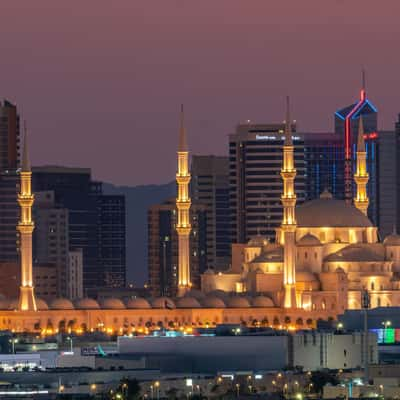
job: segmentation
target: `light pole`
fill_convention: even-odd
[[[391,326],[391,321],[387,321],[389,320],[385,321],[381,323],[384,327],[383,343],[387,343],[387,328]]]
[[[71,342],[70,343],[70,352],[73,353],[73,341],[72,337],[68,336],[67,339],[67,341]]]
[[[240,384],[237,383],[235,386],[236,386],[236,394],[239,399],[240,388]]]
[[[160,383],[161,382],[157,381],[154,383],[155,388],[156,386],[157,393],[156,391],[157,399],[158,400],[159,400],[160,395],[159,386],[160,388]]]
[[[10,341],[10,342],[12,346],[12,354],[15,354],[15,344],[18,343],[18,339],[14,338],[13,337]]]

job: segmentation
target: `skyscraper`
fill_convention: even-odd
[[[280,226],[283,214],[283,207],[281,203],[281,194],[283,189],[282,180],[280,175],[282,163],[285,124],[244,124],[237,127],[236,133],[229,135],[229,172],[231,221],[231,239],[233,243],[245,243],[252,237],[258,234],[266,236],[272,241],[275,237],[275,228]],[[304,139],[293,133],[294,152],[297,174],[295,185],[298,203],[302,203],[306,197],[304,149]],[[291,126],[294,133],[296,126]]]
[[[176,229],[178,218],[175,201],[171,199],[161,204],[155,205],[149,208],[148,213],[148,262],[149,284],[153,296],[176,296],[178,292],[178,255],[179,251],[178,234]],[[192,288],[200,289],[200,274],[206,270],[207,266],[207,213],[206,206],[193,204],[190,209],[189,220],[192,229],[189,238],[189,259]]]
[[[344,143],[344,191],[346,201],[351,202],[355,192],[355,185],[352,178],[356,169],[356,150],[359,119],[362,115],[366,147],[366,154],[367,170],[369,175],[368,194],[370,201],[368,212],[368,216],[375,224],[379,224],[378,217],[379,204],[378,181],[378,157],[379,153],[377,120],[378,112],[376,108],[368,98],[365,87],[365,80],[363,76],[363,81],[362,88],[360,92],[360,100],[335,112],[335,132],[343,137]]]
[[[0,171],[3,172],[17,169],[19,164],[20,136],[19,117],[16,106],[5,99],[2,104],[0,101]]]
[[[102,183],[92,181],[90,169],[82,168],[52,167],[35,167],[33,171],[33,185],[34,191],[54,191],[55,207],[68,209],[68,232],[69,250],[82,249],[83,257],[83,279],[85,292],[90,291],[103,287],[119,285],[125,286],[125,236],[121,237],[121,232],[125,232],[125,217],[121,218],[124,213],[124,200],[116,202],[115,195],[110,199],[102,193]],[[110,244],[110,238],[115,236],[115,241]],[[114,215],[117,219],[112,222]]]
[[[229,161],[228,157],[216,156],[212,155],[206,156],[193,155],[191,167],[191,196],[194,202],[204,204],[206,208],[207,218],[207,266],[213,268],[218,271],[225,269],[230,265],[230,220],[229,197]]]

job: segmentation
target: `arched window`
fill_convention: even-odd
[[[374,282],[371,282],[371,283],[370,287],[371,285],[371,290],[375,290],[375,287]]]
[[[323,299],[321,305],[322,309],[325,310],[326,308],[326,303],[325,299]]]
[[[379,296],[377,299],[377,307],[381,307],[381,299]]]
[[[304,252],[304,258],[307,259],[308,257],[308,253],[306,252]]]
[[[317,252],[314,252],[314,258],[317,259],[318,257]]]

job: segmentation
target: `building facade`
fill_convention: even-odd
[[[76,250],[68,252],[68,258],[67,281],[67,297],[72,300],[83,298],[84,294],[83,287],[83,255],[81,249]]]
[[[228,157],[216,156],[205,156],[193,155],[191,167],[191,196],[194,202],[204,204],[207,216],[207,265],[212,268],[218,271],[226,269],[230,263],[230,219],[229,196],[229,161]]]
[[[159,205],[152,206],[148,211],[148,263],[149,283],[153,296],[175,296],[177,293],[178,281],[178,239],[176,231],[177,217],[175,203],[172,199]],[[200,274],[204,272],[207,268],[207,212],[205,206],[192,204],[189,217],[192,228],[189,241],[190,263],[191,269],[190,271],[193,288],[200,288]]]
[[[283,213],[283,208],[281,203],[282,181],[280,174],[283,154],[282,144],[284,139],[284,124],[273,124],[253,125],[247,124],[237,126],[236,133],[229,135],[229,176],[231,220],[231,239],[233,243],[245,243],[257,234],[261,234],[272,240],[275,236],[275,229],[281,224]],[[302,203],[306,196],[304,150],[304,140],[295,134],[295,126],[293,126],[294,158],[296,163],[297,177],[295,184],[298,204]]]

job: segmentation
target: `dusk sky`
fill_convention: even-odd
[[[400,109],[400,0],[133,0],[93,1],[14,0],[2,2],[0,12],[0,96],[16,102],[27,121],[30,132],[31,157],[34,165],[52,164],[91,167],[95,178],[117,184],[131,185],[168,182],[174,179],[180,103],[184,102],[189,145],[192,154],[227,154],[227,134],[233,132],[237,123],[249,119],[254,122],[281,122],[284,116],[284,97],[289,93],[293,106],[292,115],[301,131],[330,131],[333,126],[333,111],[358,99],[361,80],[361,68],[365,67],[367,75],[367,94],[378,108],[380,128],[392,129]]]

